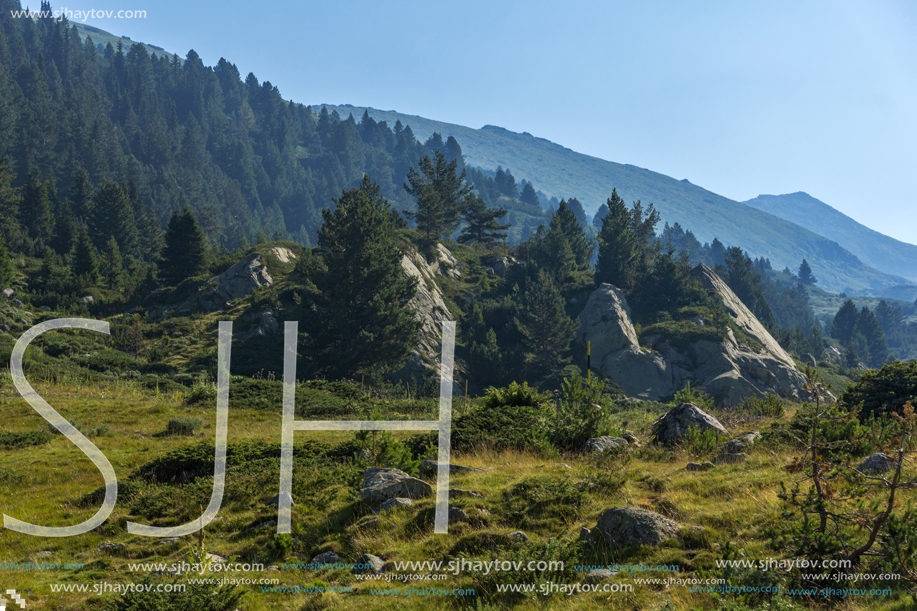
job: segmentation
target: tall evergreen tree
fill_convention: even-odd
[[[38,168],[31,168],[22,191],[22,198],[20,204],[20,223],[25,229],[28,236],[38,244],[42,246],[50,242],[53,234],[52,213],[52,195],[49,191],[49,184],[41,180]]]
[[[806,259],[803,259],[800,265],[798,275],[799,281],[805,285],[813,285],[818,282],[816,278],[813,274],[811,268]]]
[[[520,199],[523,203],[535,206],[541,206],[536,192],[534,188],[530,182],[526,182],[521,194]]]
[[[602,225],[602,220],[609,212],[609,206],[604,202],[599,208],[593,218],[592,223],[595,228],[601,229]]]
[[[108,287],[112,289],[119,288],[123,288],[124,279],[124,273],[123,262],[118,244],[113,235],[108,242],[102,256],[101,267],[101,271],[107,283]]]
[[[124,191],[119,184],[109,181],[105,181],[95,194],[87,223],[91,239],[99,250],[104,250],[110,237],[114,236],[122,253],[126,255],[136,256],[139,254],[137,225],[130,204]]]
[[[576,324],[565,312],[563,299],[548,273],[541,271],[534,282],[529,281],[518,315],[514,320],[516,326],[522,336],[529,367],[537,376],[545,379],[559,374],[561,368],[570,361],[568,355],[570,345],[576,334]]]
[[[574,197],[566,201],[568,206],[581,226],[585,227],[587,224],[587,216],[584,208],[582,204],[578,199]]]
[[[319,247],[326,270],[316,275],[315,283],[320,292],[317,298],[321,310],[314,313],[309,335],[310,351],[320,371],[332,377],[348,377],[362,371],[393,369],[402,364],[418,341],[419,322],[408,303],[416,293],[417,279],[405,274],[401,265],[404,252],[392,225],[389,203],[381,196],[379,188],[365,175],[359,188],[343,191],[341,197],[334,200],[335,208],[323,210],[324,223],[318,233]]]
[[[631,228],[631,216],[622,200],[613,188],[612,196],[607,200],[608,213],[602,218],[602,226],[597,238],[599,246],[599,252],[596,266],[595,279],[596,287],[603,283],[609,283],[627,292],[633,285],[633,277],[631,267],[636,259],[638,246],[637,239]]]
[[[190,209],[186,206],[181,213],[173,213],[168,224],[165,236],[165,244],[160,254],[159,269],[159,277],[165,286],[175,286],[185,279],[202,273],[206,268],[206,262],[207,250],[205,237]]]
[[[429,156],[425,156],[419,161],[420,172],[410,167],[404,187],[405,191],[417,199],[417,212],[404,212],[406,217],[416,219],[417,227],[429,242],[436,242],[444,236],[451,235],[458,227],[461,221],[461,214],[467,198],[472,193],[472,185],[465,182],[465,172],[457,173],[457,160],[447,161],[442,151],[436,151],[432,161]]]
[[[466,244],[471,243],[479,243],[486,246],[491,246],[496,243],[506,241],[508,225],[499,224],[498,220],[506,216],[507,210],[502,208],[490,209],[482,199],[472,192],[466,199],[463,215],[466,224],[457,240],[460,243]]]
[[[67,199],[69,200],[71,208],[75,217],[87,223],[93,206],[93,199],[95,195],[94,189],[87,172],[80,167],[74,175]]]
[[[576,266],[580,269],[588,268],[596,244],[585,234],[584,227],[577,215],[576,210],[562,199],[558,208],[551,218],[550,225],[550,232],[558,232],[564,236],[574,255]]]
[[[843,347],[851,342],[857,329],[859,318],[856,307],[852,300],[847,299],[835,315],[832,325],[831,335],[840,342]]]
[[[14,276],[14,270],[11,258],[8,251],[2,234],[0,234],[0,286],[5,287],[12,283]]]
[[[8,248],[16,248],[20,246],[22,238],[22,230],[18,220],[19,212],[20,194],[18,189],[12,186],[15,175],[11,167],[7,165],[6,160],[0,160],[0,237],[3,237]]]
[[[857,330],[864,336],[868,350],[867,364],[871,367],[876,368],[881,367],[888,357],[889,350],[885,335],[875,315],[864,305],[860,311],[857,323]]]
[[[823,338],[819,324],[814,324],[812,327],[808,337],[808,351],[818,362],[824,357],[824,345]]]
[[[87,285],[92,286],[98,282],[99,272],[99,263],[95,248],[92,243],[87,232],[84,228],[79,234],[75,242],[73,250],[70,256],[71,261],[70,267],[74,275]]]

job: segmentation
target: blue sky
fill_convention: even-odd
[[[123,0],[69,0],[52,8],[148,11],[140,20],[90,19],[89,24],[183,54],[192,48],[211,66],[222,57],[278,87],[284,96],[297,102],[366,105],[474,127],[492,124],[546,138],[580,152],[665,173],[742,202],[758,195],[805,191],[870,227],[907,242],[917,243],[917,112],[917,4],[904,2],[703,2],[477,2],[351,1],[278,3]]]

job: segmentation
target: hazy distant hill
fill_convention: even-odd
[[[391,126],[397,120],[411,127],[417,137],[422,140],[437,132],[457,139],[469,164],[492,170],[498,165],[511,169],[517,181],[523,178],[532,181],[537,189],[560,198],[577,197],[591,215],[609,195],[614,186],[626,201],[639,200],[654,203],[665,222],[678,222],[705,243],[717,237],[727,245],[740,245],[752,255],[768,257],[775,268],[789,267],[795,270],[804,257],[809,261],[821,287],[836,291],[871,292],[909,283],[904,278],[885,273],[867,265],[838,244],[839,239],[828,233],[827,238],[790,221],[729,199],[690,183],[634,166],[610,162],[576,152],[545,139],[492,126],[475,129],[394,112],[362,107],[325,105],[329,111],[335,110],[345,119],[351,112],[357,121],[366,109],[374,120],[386,120]]]
[[[804,192],[781,195],[762,195],[742,203],[790,221],[837,242],[867,264],[883,271],[917,281],[917,246],[894,239],[864,226],[830,206]]]

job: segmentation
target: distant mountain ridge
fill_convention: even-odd
[[[803,192],[781,195],[762,195],[742,203],[759,209],[807,228],[815,233],[836,241],[866,264],[889,273],[902,276],[913,281],[917,281],[917,246],[897,240],[865,226],[825,203]]]
[[[725,244],[742,246],[754,257],[768,257],[775,268],[797,268],[804,257],[808,260],[822,287],[830,290],[876,294],[890,287],[910,284],[902,274],[872,268],[839,244],[833,235],[826,236],[775,213],[734,201],[691,183],[635,166],[607,161],[576,152],[548,140],[490,125],[475,129],[412,115],[360,106],[317,104],[312,107],[317,111],[323,106],[345,118],[352,113],[357,121],[365,110],[373,120],[409,125],[418,139],[424,140],[436,131],[444,137],[454,136],[461,146],[468,164],[491,170],[499,166],[511,169],[517,181],[523,178],[533,182],[536,189],[559,198],[577,197],[591,215],[607,198],[614,187],[628,203],[639,199],[645,204],[653,203],[665,222],[677,222],[694,233],[701,242],[711,242],[716,236]]]

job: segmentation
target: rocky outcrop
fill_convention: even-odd
[[[360,498],[372,502],[382,502],[392,499],[399,498],[414,499],[426,497],[433,493],[432,487],[424,481],[417,479],[398,469],[372,468],[364,472],[362,489],[360,493]]]
[[[204,288],[190,297],[181,308],[201,309],[205,311],[217,311],[230,307],[230,301],[247,296],[259,288],[274,285],[275,279],[268,270],[262,254],[252,253],[241,260],[224,272],[209,279]],[[267,252],[282,263],[289,263],[296,259],[296,255],[289,249],[284,247],[275,247]]]
[[[874,476],[886,473],[897,467],[897,461],[893,458],[883,453],[877,453],[870,456],[860,463],[856,468],[859,472]]]
[[[674,393],[673,377],[670,364],[658,355],[641,347],[631,319],[631,311],[622,292],[612,285],[604,283],[592,293],[580,315],[579,341],[591,341],[592,367],[605,372],[629,396],[649,400],[656,400]]]
[[[651,335],[638,338],[631,321],[631,313],[623,294],[612,285],[604,284],[594,291],[581,314],[579,339],[592,342],[592,367],[606,373],[629,396],[650,400],[668,397],[689,383],[715,397],[720,404],[738,405],[748,396],[762,397],[771,394],[795,400],[804,400],[807,395],[804,389],[805,380],[792,359],[726,284],[708,267],[699,264],[692,272],[707,289],[718,296],[741,334],[740,341],[730,327],[721,340],[700,339],[687,344],[659,335]],[[705,326],[704,321],[691,320],[700,326]]]
[[[422,325],[420,332],[420,343],[413,349],[411,357],[401,369],[394,373],[394,378],[406,381],[415,378],[439,377],[439,364],[441,356],[442,322],[453,320],[437,283],[437,276],[459,278],[458,262],[447,248],[440,243],[437,248],[437,259],[431,264],[419,253],[411,248],[403,257],[401,263],[406,274],[418,279],[417,292],[408,304],[415,312]],[[454,384],[453,389],[454,393],[459,392],[459,384]]]
[[[614,448],[627,448],[629,444],[627,440],[620,438],[605,436],[594,438],[590,438],[585,445],[585,452],[601,453]]]
[[[663,443],[673,443],[679,440],[692,428],[702,431],[709,430],[714,430],[717,434],[728,435],[728,431],[717,419],[700,409],[697,405],[690,403],[683,403],[673,408],[653,423],[654,440]]]
[[[599,518],[597,527],[587,534],[594,541],[601,535],[610,547],[620,547],[634,545],[658,545],[667,539],[677,536],[679,527],[677,523],[663,516],[647,510],[631,507],[610,508]]]

